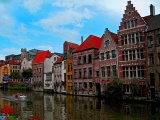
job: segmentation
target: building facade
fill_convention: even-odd
[[[45,59],[44,64],[44,90],[49,91],[54,91],[54,75],[53,68],[54,64],[60,56],[56,55],[58,54],[53,53],[52,57],[48,58]]]
[[[63,45],[64,55],[65,62],[66,66],[65,64],[66,70],[65,68],[66,72],[66,77],[63,79],[67,79],[64,81],[66,81],[66,85],[65,83],[66,87],[66,90],[65,90],[67,94],[72,94],[73,92],[73,84],[72,77],[73,79],[72,74],[72,53],[79,45],[69,42],[65,41]]]
[[[147,57],[146,62],[147,60],[147,74],[148,72],[147,77],[149,79],[147,79],[149,86],[149,97],[152,99],[154,99],[156,94],[160,94],[160,65],[159,67],[160,63],[160,13],[159,15],[155,15],[155,13],[152,14],[153,16],[150,22],[149,23],[148,28],[146,32],[146,37],[147,41],[146,43]],[[153,8],[153,12],[154,10],[155,9],[153,5],[151,5],[151,11]]]
[[[118,68],[118,59],[117,61],[118,55],[117,56],[118,51],[117,46],[118,42],[118,38],[117,34],[110,32],[107,28],[104,35],[103,34],[103,38],[99,51],[100,60],[99,58],[99,64],[100,68],[99,66],[100,73],[99,77],[100,77],[101,90],[101,92],[104,92],[104,87],[108,84],[112,82],[115,78],[118,78],[117,70]],[[98,75],[99,73],[97,73]]]
[[[49,51],[44,51],[37,53],[33,61],[32,67],[33,79],[33,90],[36,91],[43,91],[44,89],[44,62],[46,58],[50,58],[53,54]]]
[[[56,92],[61,93],[62,91],[62,86],[65,86],[63,85],[64,83],[62,81],[62,65],[63,57],[59,57],[61,58],[58,58],[56,62],[55,62],[53,67],[54,79],[54,92]]]
[[[118,32],[118,38],[119,36],[118,43],[118,56],[119,74],[119,78],[123,80],[124,82],[124,94],[131,94],[131,90],[130,85],[131,81],[138,81],[138,83],[140,87],[140,93],[138,93],[142,96],[147,96],[147,83],[146,79],[147,75],[146,70],[146,53],[145,44],[146,40],[144,32],[147,28],[147,25],[150,19],[151,19],[151,15],[145,17],[141,17],[137,10],[133,6],[133,4],[131,4],[131,1],[128,1],[125,12],[123,15],[122,21],[120,24]]]
[[[95,95],[96,93],[96,85],[94,83],[94,58],[99,55],[99,48],[101,44],[102,40],[101,38],[91,35],[73,52],[73,71],[73,86],[74,86],[73,90],[73,94],[80,95]]]

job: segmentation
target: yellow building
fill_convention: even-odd
[[[0,83],[3,83],[9,80],[10,78],[9,79],[10,73],[10,67],[9,66],[4,64],[0,64]]]
[[[72,94],[73,90],[73,86],[72,75],[72,60],[66,60],[66,94]]]

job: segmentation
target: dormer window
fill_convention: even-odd
[[[109,40],[106,40],[105,42],[106,46],[109,46]]]

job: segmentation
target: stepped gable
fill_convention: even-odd
[[[43,61],[47,58],[49,58],[54,54],[52,53],[48,50],[46,51],[38,52],[35,57],[34,61],[33,62],[34,64],[39,63],[45,62]]]
[[[61,58],[58,58],[56,62],[53,64],[58,64],[62,62],[64,57],[59,57]]]
[[[160,29],[160,14],[154,16],[153,17],[149,23],[147,31],[152,31],[153,30]]]
[[[92,49],[99,49],[102,41],[102,38],[96,37],[98,36],[90,35],[78,48],[74,50],[74,53],[87,50]]]
[[[146,17],[142,18],[131,2],[132,1],[128,1],[128,3],[126,7],[126,9],[123,15],[122,22],[120,22],[119,31],[120,29],[120,31],[124,29],[124,24],[123,23],[128,21],[132,19],[137,19],[138,20],[138,24],[140,25],[144,25],[149,21],[149,17]]]

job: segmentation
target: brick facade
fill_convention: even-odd
[[[146,88],[147,84],[146,79],[147,74],[146,73],[146,54],[145,43],[146,41],[144,31],[146,30],[147,26],[147,22],[145,21],[147,17],[141,17],[131,2],[132,1],[128,1],[128,6],[127,4],[125,12],[123,15],[122,21],[120,24],[118,34],[119,39],[118,40],[118,54],[119,74],[119,78],[124,80],[124,93],[126,94],[130,94],[131,92],[129,84],[130,84],[131,80],[135,80],[135,79],[139,81],[140,89],[141,87],[140,93],[142,96],[146,96],[147,94]]]

